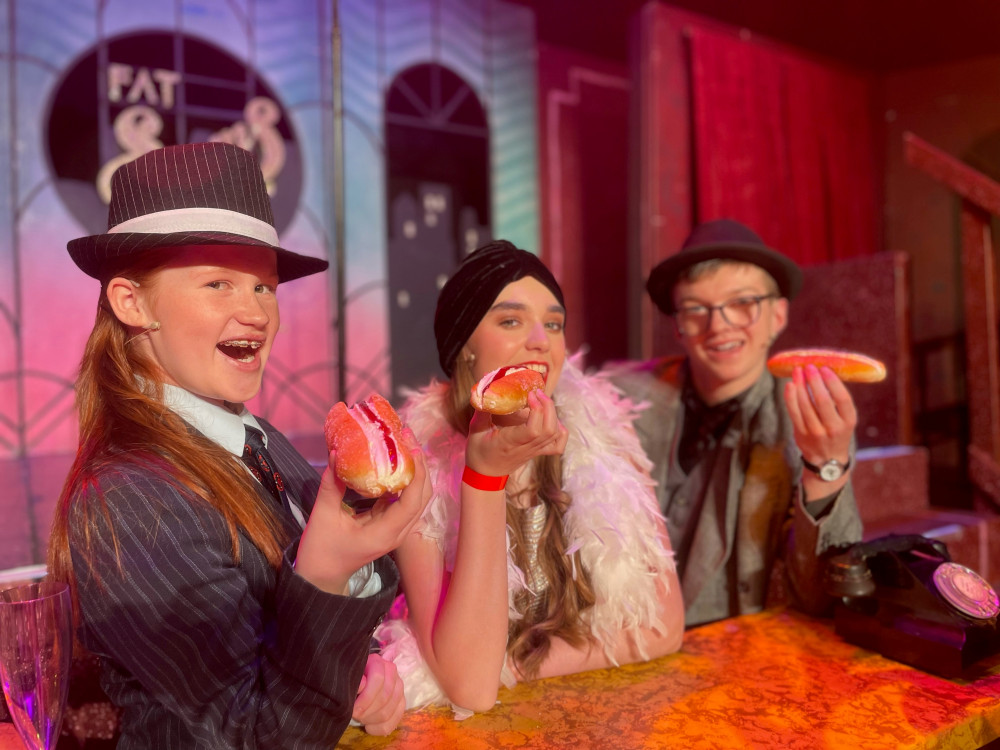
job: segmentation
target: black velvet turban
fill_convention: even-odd
[[[479,248],[464,259],[440,292],[435,313],[434,330],[441,367],[448,376],[452,376],[458,354],[501,292],[508,284],[530,276],[544,284],[553,294],[561,305],[565,306],[562,290],[549,269],[534,255],[505,240],[496,240]]]

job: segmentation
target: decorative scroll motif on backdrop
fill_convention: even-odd
[[[99,170],[95,183],[98,193],[105,204],[110,202],[110,186],[111,176],[117,168],[150,151],[164,147],[159,139],[163,126],[163,119],[151,105],[158,105],[170,109],[174,104],[174,86],[182,80],[179,73],[157,69],[152,72],[141,66],[133,77],[132,66],[111,63],[108,67],[108,97],[111,102],[145,100],[148,104],[133,104],[120,112],[113,123],[113,130],[116,142],[123,152],[109,160]],[[275,195],[277,178],[285,163],[285,143],[276,127],[281,119],[281,108],[268,97],[256,97],[247,102],[243,111],[244,119],[213,133],[209,140],[227,142],[251,151],[259,147],[258,159],[269,194]],[[123,94],[124,87],[129,84],[129,89]]]

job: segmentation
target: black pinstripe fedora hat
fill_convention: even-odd
[[[660,310],[667,314],[675,313],[673,291],[676,283],[686,269],[700,262],[714,259],[738,261],[753,264],[763,269],[774,278],[783,297],[791,300],[801,288],[803,280],[802,272],[796,263],[783,254],[765,245],[762,239],[750,228],[732,219],[719,219],[700,224],[694,228],[678,252],[664,260],[653,269],[646,285],[647,291]]]
[[[80,269],[90,276],[105,281],[131,257],[147,251],[190,245],[238,245],[273,248],[276,252],[278,277],[283,282],[323,271],[329,266],[326,260],[295,253],[280,247],[269,198],[259,166],[251,153],[234,145],[217,142],[206,142],[165,147],[148,153],[118,168],[112,176],[107,233],[79,238],[66,243],[69,254]]]

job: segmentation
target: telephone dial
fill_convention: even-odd
[[[842,549],[828,559],[825,582],[827,593],[839,599],[834,612],[835,632],[847,641],[931,673],[948,677],[957,676],[975,663],[1000,651],[1000,632],[998,628],[1000,601],[994,588],[973,570],[953,562],[944,542],[917,535],[890,535]]]

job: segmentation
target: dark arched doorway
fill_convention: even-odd
[[[490,160],[489,131],[485,112],[474,90],[454,72],[438,64],[420,64],[400,72],[386,93],[385,120],[389,304],[393,400],[398,402],[402,388],[424,386],[432,376],[441,376],[433,335],[433,317],[438,291],[463,255],[490,238]]]

